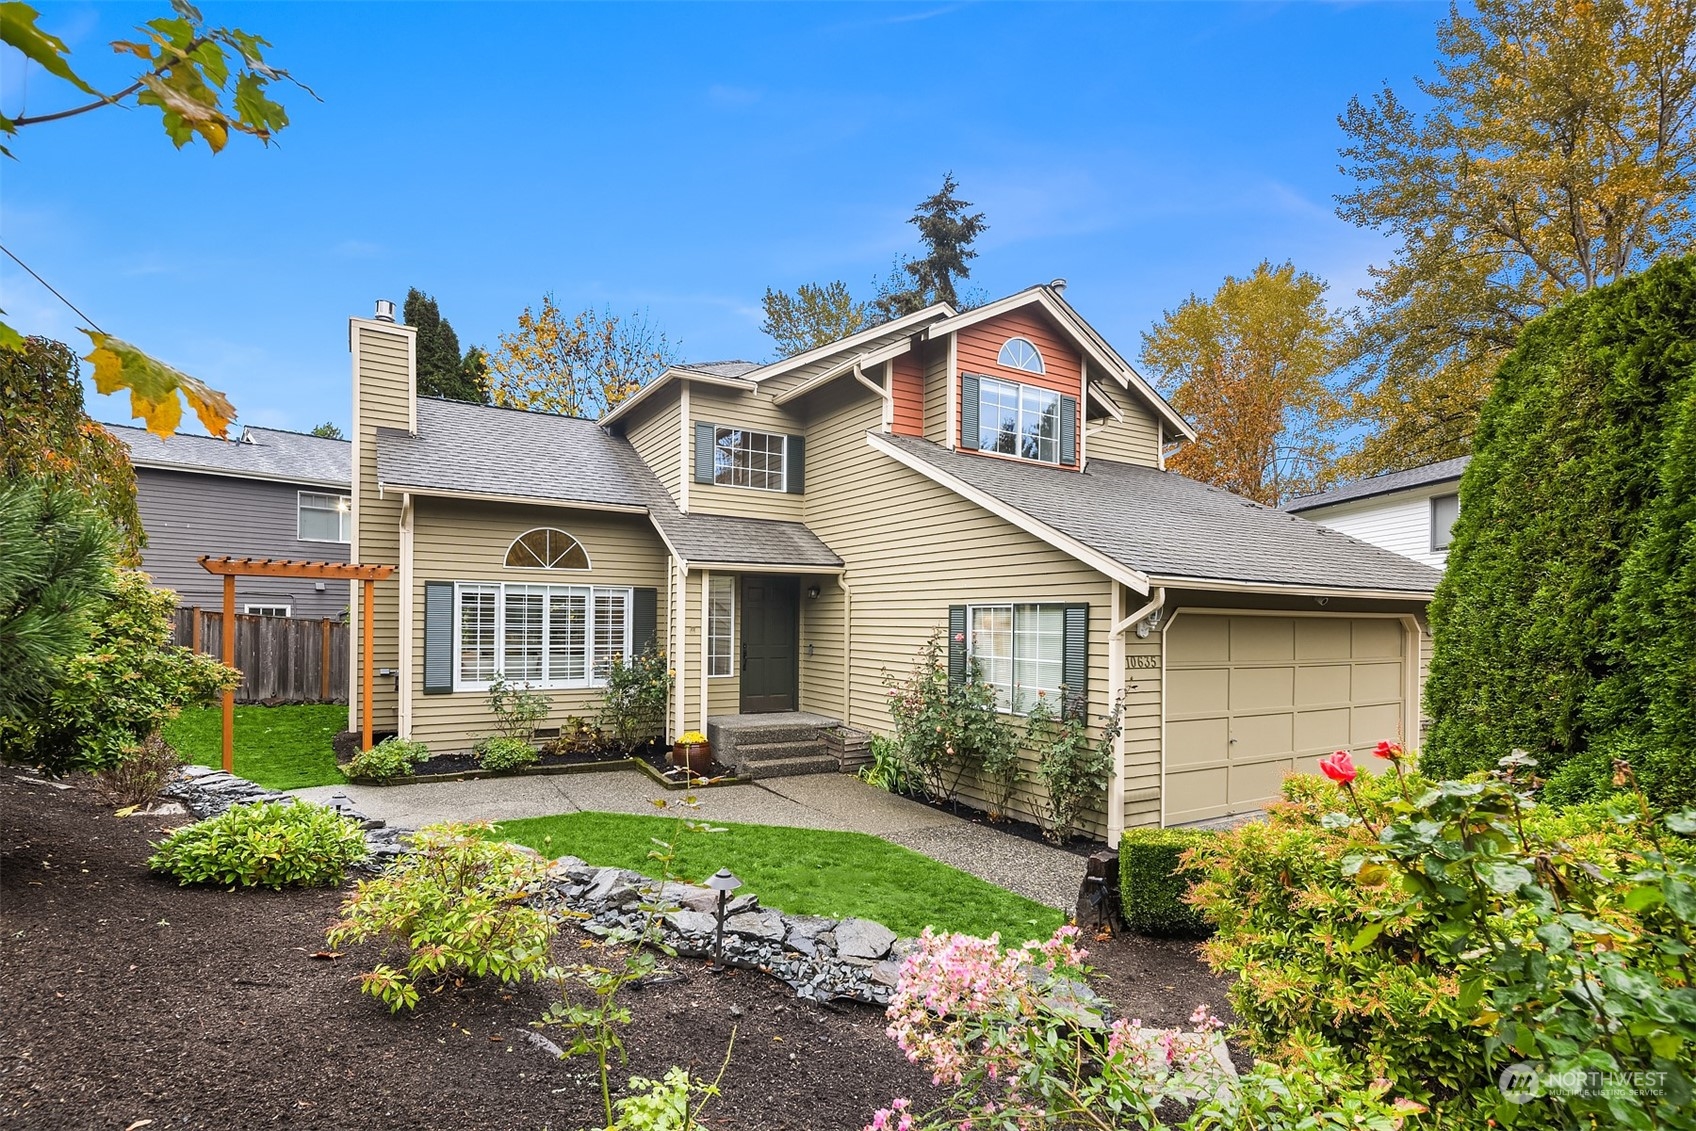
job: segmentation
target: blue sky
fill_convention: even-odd
[[[201,145],[174,151],[152,111],[110,109],[22,131],[0,175],[0,239],[106,329],[230,393],[244,423],[300,429],[349,417],[346,319],[417,286],[435,295],[464,342],[489,346],[549,289],[567,309],[646,310],[692,360],[769,357],[758,304],[765,288],[841,278],[865,296],[897,255],[916,248],[908,215],[950,169],[989,222],[970,281],[992,296],[1065,276],[1070,300],[1129,357],[1163,311],[1268,257],[1320,274],[1345,305],[1392,248],[1336,218],[1338,115],[1350,97],[1430,73],[1442,4],[861,4],[847,5],[241,4],[202,0],[207,20],[263,34],[275,44],[270,58],[313,87],[323,101],[283,88],[293,124],[270,149],[239,139],[215,158]],[[127,71],[106,45],[167,7],[159,4],[42,4],[42,24],[71,44],[75,66],[104,90],[123,86]],[[0,261],[0,302],[15,327],[84,344],[73,315],[8,261]],[[0,102],[8,115],[63,108],[73,92],[9,56],[0,61]],[[101,420],[127,421],[127,401],[90,395],[90,411]]]

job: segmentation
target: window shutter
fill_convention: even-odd
[[[428,581],[425,584],[423,693],[428,694],[451,693],[453,684],[453,644],[454,586],[452,582]]]
[[[1060,462],[1065,465],[1074,464],[1077,458],[1078,399],[1073,397],[1063,395],[1060,399]]]
[[[655,647],[657,643],[657,589],[652,587],[638,587],[633,590],[633,605],[631,614],[632,636],[632,645],[634,653],[639,655]]]
[[[963,605],[953,605],[949,607],[948,674],[950,687],[957,687],[965,682],[967,662],[967,608]]]
[[[1088,705],[1088,622],[1089,606],[1085,604],[1069,604],[1064,607],[1064,634],[1062,680],[1066,688],[1064,710],[1069,718],[1087,717]]]
[[[788,435],[786,439],[785,472],[787,494],[804,494],[805,450],[804,437],[800,435]]]
[[[961,379],[961,432],[959,447],[971,450],[977,450],[979,446],[979,378],[971,374],[962,374]]]
[[[714,479],[714,445],[715,427],[709,423],[696,423],[694,431],[695,439],[694,462],[694,481],[698,483],[712,483]]]

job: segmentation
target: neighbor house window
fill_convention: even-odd
[[[243,613],[250,615],[285,618],[291,616],[291,606],[284,604],[245,604]]]
[[[455,690],[482,690],[497,676],[543,689],[601,686],[612,657],[628,658],[631,650],[631,590],[622,588],[484,583],[461,583],[455,586]]]
[[[1061,394],[1027,385],[984,377],[978,380],[978,450],[1057,464],[1060,457],[1060,426]]]
[[[1002,346],[997,359],[1000,365],[1037,374],[1045,374],[1045,366],[1039,351],[1030,341],[1021,337],[1012,337]]]
[[[298,540],[349,543],[351,528],[351,503],[349,497],[326,494],[298,492]]]
[[[777,491],[786,490],[785,474],[786,436],[720,426],[714,429],[713,480],[714,484]]]
[[[707,668],[709,676],[726,677],[734,674],[734,612],[736,579],[731,577],[714,577],[709,582],[707,621]]]
[[[1450,546],[1453,527],[1459,515],[1459,501],[1458,494],[1451,494],[1431,498],[1431,546],[1433,551],[1446,551]]]
[[[586,552],[577,540],[562,530],[550,528],[536,528],[518,537],[509,547],[504,564],[510,568],[559,569],[586,570],[591,567]]]
[[[1065,614],[1063,605],[999,605],[968,606],[968,654],[977,661],[982,678],[996,689],[999,709],[1024,714],[1039,695],[1047,698],[1060,710],[1064,665]]]

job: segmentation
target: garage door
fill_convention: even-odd
[[[1341,748],[1364,756],[1379,740],[1399,737],[1404,717],[1404,628],[1398,620],[1386,618],[1231,616],[1186,612],[1176,617],[1166,632],[1165,821],[1180,824],[1255,810],[1278,795],[1281,777],[1291,771],[1317,772],[1316,759]]]

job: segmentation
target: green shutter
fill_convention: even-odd
[[[804,437],[799,435],[788,435],[786,439],[786,457],[785,476],[787,494],[800,494],[804,493],[805,465],[805,450]]]
[[[1077,450],[1078,402],[1077,398],[1063,395],[1060,399],[1060,463],[1067,465],[1075,463],[1077,459]]]
[[[1064,606],[1064,629],[1062,678],[1066,688],[1064,709],[1069,717],[1088,717],[1088,622],[1089,606],[1085,604],[1069,604]]]
[[[451,693],[453,681],[453,642],[454,586],[452,582],[428,581],[425,584],[423,693],[428,694]]]
[[[639,655],[657,646],[657,589],[652,587],[638,587],[633,590],[633,605],[631,615],[633,652]]]
[[[959,447],[964,449],[977,450],[979,446],[979,377],[971,374],[963,374],[960,379],[961,387],[961,432]]]
[[[967,663],[967,608],[963,605],[953,605],[949,607],[948,674],[950,686],[959,686],[965,682]]]
[[[694,481],[698,483],[714,483],[714,447],[715,429],[712,423],[696,423],[694,431],[695,440],[694,461]]]

